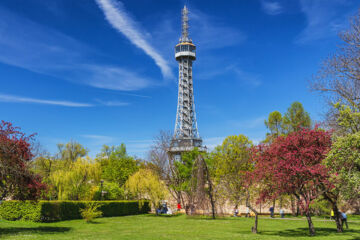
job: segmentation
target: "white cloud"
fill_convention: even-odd
[[[246,84],[251,86],[256,87],[260,86],[262,84],[261,80],[261,76],[258,74],[248,72],[243,70],[237,66],[235,65],[231,65],[226,68],[229,71],[233,72],[238,79],[242,82]]]
[[[199,45],[201,49],[211,49],[220,48],[237,45],[245,41],[247,36],[237,28],[230,26],[214,16],[210,16],[195,8],[190,8],[189,19],[190,17],[190,35],[193,39],[195,44]],[[180,37],[181,29],[179,29],[178,33]],[[180,26],[177,23],[176,26]]]
[[[0,92],[0,102],[4,102],[23,103],[39,104],[50,105],[55,105],[69,107],[88,107],[103,106],[107,106],[111,107],[116,106],[126,106],[130,104],[127,102],[123,102],[116,100],[111,101],[107,101],[96,99],[97,104],[89,103],[82,103],[70,101],[56,100],[50,100],[34,98],[25,97],[6,94],[1,94]]]
[[[342,9],[342,7],[347,7],[350,2],[343,0],[335,0],[331,1],[327,0],[300,0],[301,11],[303,12],[306,17],[307,25],[303,31],[299,34],[295,40],[295,43],[303,44],[333,36],[335,36],[345,26],[348,21],[349,16],[355,12]]]
[[[228,123],[234,127],[237,128],[246,129],[263,128],[264,128],[264,122],[266,118],[267,117],[261,116],[256,118],[244,120],[229,120]]]
[[[266,13],[270,15],[277,15],[283,12],[283,8],[280,4],[279,2],[275,1],[268,1],[262,0],[261,3],[262,8],[264,11]]]
[[[83,134],[85,135],[81,135],[81,137],[92,140],[91,144],[94,145],[99,145],[101,146],[105,144],[110,144],[114,142],[115,142],[116,138],[109,136],[100,135],[92,134]]]
[[[145,35],[143,34],[138,25],[130,16],[125,10],[123,5],[120,1],[110,0],[96,0],[97,4],[102,10],[107,20],[112,26],[114,28],[124,35],[136,46],[141,49],[155,61],[156,65],[158,65],[164,77],[169,78],[173,78],[173,74],[169,66],[167,61],[154,49],[146,39]]]
[[[153,81],[136,73],[129,69],[125,69],[118,66],[112,66],[100,64],[89,63],[89,56],[98,56],[97,52],[86,45],[66,35],[54,30],[17,15],[4,8],[0,7],[0,62],[10,65],[26,69],[30,71],[47,75],[64,80],[87,85],[99,88],[103,88],[115,90],[132,91],[146,88],[155,84]]]
[[[12,95],[0,94],[0,101],[3,102],[25,103],[32,103],[39,104],[54,105],[70,107],[91,107],[95,105],[87,103],[82,103],[67,101],[63,101],[49,100],[39,99],[24,97],[16,96]]]
[[[94,87],[107,89],[118,90],[122,90],[129,91],[141,89],[149,87],[151,85],[155,85],[151,80],[138,75],[138,74],[119,67],[107,66],[90,65],[79,67],[84,69],[83,74],[88,75],[87,83]]]
[[[101,105],[108,106],[126,106],[131,105],[127,102],[123,102],[114,100],[115,101],[107,101],[97,100]]]

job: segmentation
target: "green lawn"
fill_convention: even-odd
[[[259,218],[259,234],[252,234],[250,230],[253,223],[254,219],[238,218],[224,218],[215,220],[200,218],[188,218],[182,215],[180,216],[167,217],[163,216],[158,217],[151,215],[138,215],[136,216],[131,216],[96,219],[96,223],[86,223],[82,220],[65,221],[53,223],[41,223],[0,221],[0,239],[60,239],[64,240],[69,239],[123,239],[121,240],[132,239],[188,239],[192,240],[203,239],[292,239],[309,239],[308,235],[307,222],[301,219],[279,219]],[[349,222],[350,229],[342,234],[336,233],[335,224],[329,221],[321,221],[321,219],[314,219],[317,236],[311,238],[312,239],[360,239],[360,222],[357,218],[355,222]]]

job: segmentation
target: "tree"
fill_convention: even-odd
[[[120,146],[116,147],[113,152],[111,152],[110,156],[106,165],[103,166],[103,170],[102,177],[106,180],[112,182],[116,182],[119,186],[123,186],[127,180],[129,176],[133,174],[139,169],[137,161],[132,157],[127,154],[125,144],[121,144]]]
[[[9,122],[1,121],[0,124],[0,200],[7,198],[19,199],[23,200],[26,199],[34,199],[39,198],[42,190],[45,190],[45,185],[41,183],[41,178],[30,171],[29,164],[33,156],[31,149],[31,143],[33,140],[34,135],[27,135],[21,131],[19,127],[15,127]]]
[[[140,200],[149,199],[156,210],[160,201],[167,198],[168,192],[165,184],[161,181],[159,177],[149,169],[140,169],[131,176],[130,176],[125,185],[126,189],[128,190],[135,196]]]
[[[170,145],[171,140],[172,138],[172,134],[168,131],[160,131],[158,135],[155,138],[150,150],[148,154],[148,158],[150,163],[152,163],[148,166],[151,167],[153,171],[155,171],[162,179],[166,180],[167,183],[173,182],[172,176],[172,172],[170,169],[172,162],[169,158],[168,152]]]
[[[353,111],[360,112],[360,29],[360,9],[355,17],[351,19],[349,28],[345,31],[339,34],[342,43],[335,52],[325,59],[322,64],[320,69],[311,82],[311,89],[323,95],[330,106],[330,109],[327,116],[327,120],[330,127],[337,129],[338,126],[336,122],[338,112],[336,108],[332,108],[333,104],[338,102],[349,107]]]
[[[324,163],[331,171],[333,180],[335,184],[336,188],[346,200],[360,198],[360,132],[344,136],[338,137],[334,143],[324,162]]]
[[[71,162],[68,168],[59,169],[51,174],[51,183],[55,186],[57,191],[58,199],[63,200],[81,200],[89,198],[88,194],[89,194],[92,186],[96,186],[99,184],[101,173],[101,169],[98,163],[93,163],[89,157],[85,158],[78,158],[75,162]]]
[[[57,143],[58,151],[58,157],[56,158],[66,161],[66,164],[69,164],[71,162],[75,162],[79,157],[83,157],[87,155],[88,151],[88,150],[84,148],[81,144],[75,141],[71,140],[71,141],[65,144],[60,143],[58,145]]]
[[[225,188],[225,193],[226,198],[233,202],[235,206],[239,205],[241,198],[246,196],[245,185],[245,179],[246,172],[253,168],[250,157],[251,153],[252,142],[245,136],[241,134],[237,136],[229,136],[223,141],[222,145],[217,147],[212,154],[214,169],[214,178],[216,185],[221,185]]]
[[[320,196],[331,188],[331,184],[328,180],[328,171],[326,167],[322,165],[322,161],[330,149],[331,143],[331,136],[329,132],[319,130],[315,129],[303,129],[299,131],[291,133],[287,136],[277,138],[274,142],[269,145],[259,145],[254,154],[256,164],[255,166],[254,175],[262,186],[260,200],[272,199],[281,194],[292,194],[298,199],[302,210],[306,215],[309,227],[309,231],[311,235],[315,235],[315,230],[311,218],[309,206],[311,202]]]
[[[274,111],[270,113],[268,117],[268,120],[265,120],[265,125],[270,131],[271,132],[267,134],[267,141],[270,141],[280,136],[284,133],[283,117],[281,113],[278,111]]]
[[[303,128],[310,128],[311,126],[311,120],[308,112],[305,111],[302,104],[299,102],[293,102],[284,115],[283,120],[283,127],[285,132],[289,133],[293,132],[298,131]]]

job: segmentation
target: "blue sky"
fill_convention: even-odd
[[[0,8],[0,119],[12,122],[28,133],[37,133],[37,139],[45,149],[51,152],[56,151],[56,143],[77,140],[90,150],[90,155],[94,156],[103,144],[116,145],[125,142],[130,154],[145,157],[153,138],[162,130],[174,130],[177,99],[177,63],[174,58],[174,48],[180,36],[180,25],[181,9],[186,2],[190,10],[190,35],[197,47],[197,59],[193,66],[194,90],[199,132],[205,143],[210,148],[221,143],[224,137],[236,134],[245,134],[257,143],[265,137],[264,119],[273,110],[284,112],[293,101],[301,101],[314,120],[321,120],[325,107],[320,97],[308,91],[308,81],[317,70],[322,59],[334,50],[338,43],[337,32],[347,27],[349,17],[355,14],[360,6],[358,0],[226,0],[222,1],[128,0],[51,0],[1,0]]]

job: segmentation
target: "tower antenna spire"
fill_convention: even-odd
[[[191,39],[189,37],[189,22],[188,13],[189,13],[188,9],[185,4],[184,7],[182,11],[182,35],[180,39],[180,42],[191,42]]]

